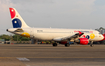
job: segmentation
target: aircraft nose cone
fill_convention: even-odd
[[[105,40],[105,34],[103,34],[101,39],[103,39],[101,41]]]
[[[105,34],[103,34],[103,40],[105,40]]]

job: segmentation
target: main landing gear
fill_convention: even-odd
[[[66,42],[65,47],[69,47],[70,45],[71,44],[67,43]]]
[[[57,45],[57,43],[53,43],[53,46],[56,47]]]
[[[70,45],[71,44],[67,43],[66,42],[65,47],[69,47]],[[53,43],[53,47],[56,47],[57,45],[57,43]]]

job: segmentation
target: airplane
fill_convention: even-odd
[[[104,36],[99,32],[95,30],[89,29],[70,29],[54,28],[32,28],[28,26],[19,14],[15,8],[9,8],[12,22],[13,28],[7,29],[8,32],[22,36],[30,38],[36,40],[41,40],[50,41],[54,41],[54,43],[52,44],[55,48],[57,45],[59,41],[60,43],[65,45],[65,47],[69,47],[70,46],[69,42],[73,42],[81,45],[86,45],[90,44],[91,47],[93,47],[93,42],[96,41],[100,41],[105,40],[105,36]]]

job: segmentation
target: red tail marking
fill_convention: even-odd
[[[14,9],[13,8],[9,8],[10,12],[11,18],[12,19],[15,17],[16,13]]]

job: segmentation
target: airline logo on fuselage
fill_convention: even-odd
[[[84,36],[86,35],[82,35],[82,37],[89,39],[94,39],[95,38],[95,34],[92,34],[88,35]]]
[[[75,32],[79,32],[88,33],[92,33],[89,35],[82,35],[82,37],[89,39],[94,39],[95,38],[95,34],[93,34],[93,31],[73,31]]]
[[[75,31],[73,32],[77,32],[88,33],[93,33],[93,31]]]

